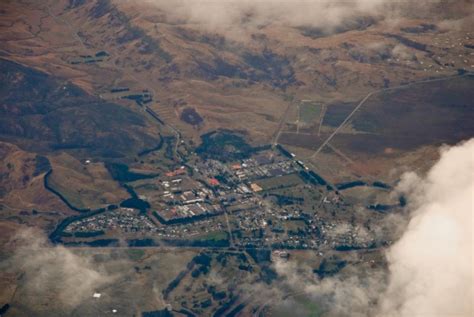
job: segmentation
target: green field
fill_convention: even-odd
[[[212,232],[194,237],[195,240],[210,240],[215,241],[226,240],[227,238],[227,233],[222,231],[215,231],[217,232]]]
[[[322,109],[322,105],[318,103],[302,103],[299,108],[300,109],[299,118],[300,121],[309,124],[314,122],[318,122],[320,118]]]
[[[144,254],[145,256],[145,251],[141,249],[129,249],[128,251],[127,249],[127,254],[130,260],[134,261],[138,261],[143,258]]]
[[[317,317],[321,316],[323,312],[316,302],[312,299],[307,296],[303,295],[297,295],[287,299],[283,302],[277,305],[271,309],[271,315],[279,317],[288,316],[298,316],[313,317]]]

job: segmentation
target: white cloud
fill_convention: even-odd
[[[441,149],[441,157],[424,178],[412,173],[405,173],[396,189],[396,193],[405,195],[409,203],[407,207],[410,211],[410,220],[408,226],[401,216],[392,215],[387,217],[383,223],[391,224],[394,229],[405,228],[399,240],[386,251],[388,270],[380,269],[362,272],[355,267],[347,266],[343,273],[320,279],[312,272],[311,268],[291,262],[278,261],[273,264],[280,277],[279,283],[288,286],[287,289],[297,290],[312,298],[325,311],[327,316],[417,317],[467,317],[473,315],[473,250],[474,162],[474,139],[450,148],[445,147]]]
[[[3,263],[1,269],[18,269],[24,274],[21,287],[26,294],[37,294],[34,296],[43,296],[45,292],[49,295],[55,295],[60,302],[67,307],[74,307],[78,305],[87,298],[92,298],[93,293],[98,290],[107,283],[111,282],[113,278],[103,270],[92,263],[90,257],[83,255],[78,255],[62,246],[52,246],[41,232],[31,229],[27,229],[19,232],[11,242],[17,246],[15,253],[12,258]]]
[[[379,316],[409,317],[424,316],[440,317],[455,316],[472,316],[473,312],[473,223],[474,189],[474,139],[454,147],[443,149],[440,160],[429,172],[424,180],[411,173],[405,175],[401,183],[401,190],[406,193],[412,210],[412,218],[404,235],[386,254],[389,261],[390,281],[388,288],[381,302]]]

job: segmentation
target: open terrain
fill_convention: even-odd
[[[42,1],[3,1],[0,7],[0,242],[0,315],[10,316],[287,316],[346,316],[331,302],[339,294],[313,292],[314,285],[343,285],[351,294],[354,280],[370,291],[367,300],[372,306],[387,284],[387,262],[383,252],[399,238],[407,220],[406,198],[394,189],[405,171],[426,172],[439,157],[439,146],[456,144],[474,136],[474,22],[471,0],[396,4],[393,16],[379,10],[351,10],[340,14],[307,18],[318,10],[311,7],[295,21],[293,14],[305,8],[291,7],[283,15],[255,4],[250,13],[236,8],[206,12],[201,18],[202,9],[160,1],[76,0]],[[356,313],[368,313],[352,302]]]

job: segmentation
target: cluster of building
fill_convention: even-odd
[[[196,170],[214,182],[214,184],[224,185],[233,184],[248,183],[254,180],[271,177],[275,177],[294,173],[298,169],[294,162],[272,151],[259,154],[254,157],[237,162],[227,164],[214,160],[208,160],[204,162],[201,162],[196,165]]]
[[[110,231],[117,230],[124,233],[141,232],[156,232],[156,225],[145,215],[134,209],[128,208],[120,208],[73,222],[63,230],[67,233],[82,232],[91,232]]]
[[[148,202],[151,207],[149,213],[141,213],[135,209],[121,208],[77,221],[69,225],[65,231],[69,233],[119,230],[125,233],[152,234],[151,236],[163,239],[192,240],[204,236],[209,233],[227,232],[234,247],[270,247],[274,249],[310,249],[321,250],[343,246],[367,247],[373,243],[367,235],[362,235],[358,230],[339,230],[344,222],[338,223],[335,217],[331,220],[318,218],[318,213],[323,210],[338,210],[340,201],[338,195],[322,186],[303,181],[298,185],[289,186],[289,192],[297,193],[304,189],[305,193],[310,193],[314,200],[308,205],[303,204],[304,199],[282,205],[277,204],[270,191],[256,184],[263,179],[276,179],[307,170],[306,166],[293,157],[269,150],[250,158],[236,162],[228,163],[212,160],[201,161],[174,169],[157,178],[146,179],[133,183],[139,198]],[[312,210],[306,210],[310,204]],[[291,190],[292,186],[300,186]]]
[[[224,219],[221,217],[216,217],[212,218],[209,218],[190,223],[182,223],[171,225],[165,226],[161,226],[157,227],[156,231],[156,236],[163,239],[169,239],[188,240],[195,239],[207,234],[215,232],[222,232],[227,230]]]

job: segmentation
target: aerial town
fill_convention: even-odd
[[[353,186],[369,186],[364,183],[355,182],[347,185],[333,187],[282,146],[278,144],[275,148],[269,147],[255,153],[248,158],[226,162],[215,159],[202,159],[197,157],[176,168],[156,177],[138,180],[128,184],[132,188],[138,200],[145,203],[148,208],[118,206],[93,215],[70,222],[60,234],[64,244],[96,243],[99,236],[101,243],[114,245],[117,237],[125,237],[133,245],[138,242],[140,246],[153,246],[163,244],[205,247],[244,248],[262,248],[275,250],[298,249],[326,250],[335,249],[345,250],[374,248],[391,242],[382,239],[370,231],[365,218],[356,219],[347,211],[357,207],[343,201],[338,188],[344,189]],[[375,222],[378,215],[383,219],[383,212],[375,210],[370,214],[370,221]],[[396,204],[384,208],[397,208]],[[374,206],[361,206],[368,210]],[[382,185],[378,190],[387,190]]]

